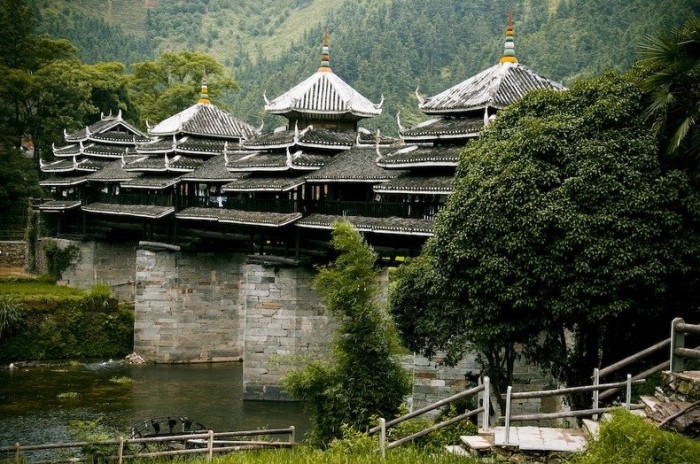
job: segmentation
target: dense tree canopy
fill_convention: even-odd
[[[161,55],[155,60],[138,63],[133,66],[133,76],[131,82],[133,97],[141,110],[142,118],[150,122],[158,122],[189,107],[198,101],[194,97],[200,92],[203,75],[207,76],[209,91],[209,98],[221,106],[218,97],[238,88],[235,81],[227,75],[222,65],[214,58],[203,53],[183,51],[184,52],[167,52]]]
[[[420,258],[403,271],[391,299],[399,328],[412,346],[429,353],[443,348],[454,362],[469,348],[481,351],[489,374],[500,389],[510,383],[517,344],[522,344],[528,357],[551,368],[555,375],[569,384],[581,384],[602,359],[620,356],[637,347],[645,332],[660,331],[655,337],[662,338],[671,317],[696,310],[700,280],[700,235],[700,198],[683,170],[661,170],[655,137],[645,119],[639,70],[622,75],[611,73],[589,81],[580,81],[568,91],[530,93],[520,102],[505,110],[479,141],[468,146],[460,161],[455,188],[446,208],[436,220],[435,233]],[[574,343],[566,343],[567,330]]]

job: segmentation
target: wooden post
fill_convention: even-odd
[[[118,455],[118,464],[122,464],[123,458],[124,442],[124,438],[122,437],[119,438]]]
[[[507,389],[506,399],[505,434],[505,446],[509,445],[510,430],[511,402],[512,390],[512,386],[508,386]]]
[[[674,318],[671,325],[671,335],[670,358],[670,372],[681,372],[684,368],[684,363],[682,358],[675,355],[675,348],[684,348],[685,337],[684,333],[676,331],[676,325],[685,321],[681,318]]]
[[[211,429],[208,432],[208,438],[207,451],[208,449],[207,458],[207,462],[211,462],[211,461],[213,457],[213,441],[214,433]]]
[[[599,390],[595,389],[592,393],[592,409],[598,409],[599,405]],[[593,375],[593,385],[598,386],[600,383],[600,372],[598,368],[594,368]],[[592,419],[597,421],[599,417],[598,414],[594,414]]]
[[[290,444],[294,444],[295,442],[295,426],[291,426],[290,429],[290,433],[289,442]]]
[[[20,463],[20,443],[18,442],[16,443],[15,444],[15,463],[18,464]]]
[[[483,410],[482,429],[483,432],[489,432],[490,423],[490,378],[486,375],[483,380],[484,389],[483,394],[483,404],[484,412]]]
[[[379,419],[380,423],[380,449],[382,457],[382,459],[386,459],[386,421],[383,417]]]
[[[626,403],[625,407],[628,411],[631,409],[631,405],[632,383],[632,378],[631,374],[627,374],[626,396]]]

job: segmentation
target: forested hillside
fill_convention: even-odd
[[[635,61],[637,44],[646,35],[680,25],[687,18],[700,13],[700,0],[263,0],[33,0],[41,11],[40,30],[72,40],[78,47],[81,58],[89,62],[112,59],[128,63],[154,57],[161,51],[186,48],[211,53],[230,70],[241,89],[230,104],[236,114],[256,125],[264,118],[262,92],[272,98],[315,71],[318,65],[322,27],[327,24],[331,32],[331,65],[334,71],[374,102],[385,96],[384,114],[366,126],[396,132],[395,115],[399,110],[405,126],[421,119],[413,94],[416,86],[429,95],[444,89],[497,62],[502,50],[507,10],[515,11],[516,53],[521,62],[547,76],[568,83],[578,77],[595,75],[609,68],[625,69]],[[284,120],[269,118],[268,124],[280,124]]]

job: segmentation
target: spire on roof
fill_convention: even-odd
[[[500,60],[500,63],[517,63],[518,61],[515,55],[514,48],[514,42],[513,35],[514,37],[513,26],[513,13],[511,9],[508,15],[506,32],[506,36],[504,46],[504,51],[503,55]]]
[[[209,104],[211,102],[210,101],[208,97],[207,80],[207,76],[206,71],[205,69],[202,79],[201,88],[200,98],[197,103]]]
[[[324,32],[322,46],[321,63],[321,67],[317,70],[320,72],[332,72],[329,63],[329,33],[327,28],[324,28]]]

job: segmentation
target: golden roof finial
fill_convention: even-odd
[[[327,26],[324,31],[322,42],[321,67],[317,70],[320,72],[332,72],[329,63],[329,32]]]
[[[211,103],[208,97],[207,80],[207,78],[206,69],[204,69],[201,85],[200,100],[199,98],[198,103],[207,104]]]
[[[500,60],[500,63],[517,63],[518,61],[515,55],[514,48],[514,42],[513,35],[514,37],[513,24],[513,11],[510,9],[507,20],[506,37],[504,47],[504,51],[503,55]]]

